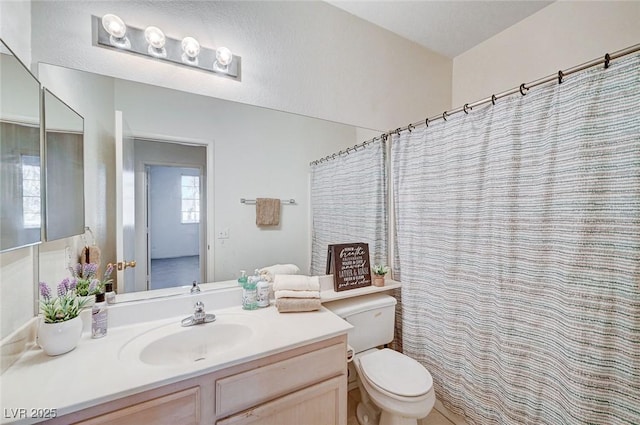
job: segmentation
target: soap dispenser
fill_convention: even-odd
[[[258,308],[257,303],[257,280],[256,276],[250,276],[247,280],[243,285],[242,296],[242,308],[246,310],[254,310]]]
[[[256,286],[257,288],[257,306],[260,308],[269,307],[270,303],[270,285],[262,276],[258,276],[258,282]]]

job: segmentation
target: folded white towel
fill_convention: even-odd
[[[319,291],[320,288],[318,276],[290,275],[283,275],[277,274],[274,279],[273,288],[274,291],[285,290],[310,291]]]
[[[273,282],[276,275],[296,275],[300,273],[299,267],[294,264],[276,264],[276,265],[265,267],[259,270],[260,275],[264,277],[268,282]]]
[[[320,294],[319,291],[303,290],[292,290],[280,289],[282,290],[275,291],[274,295],[276,299],[283,298],[320,298]]]

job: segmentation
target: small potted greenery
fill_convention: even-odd
[[[385,282],[385,276],[389,271],[389,267],[384,265],[376,264],[372,269],[372,271],[374,275],[374,280],[373,285],[381,287],[384,286]]]
[[[75,348],[82,334],[83,323],[79,315],[88,300],[77,297],[74,279],[66,278],[57,285],[57,296],[53,295],[51,290],[45,282],[39,282],[40,300],[42,319],[39,325],[37,342],[47,355],[54,356],[66,353]]]
[[[88,306],[94,302],[96,294],[105,292],[105,285],[112,282],[111,275],[113,271],[112,263],[108,265],[101,280],[97,277],[98,265],[93,263],[88,263],[82,264],[78,263],[73,267],[69,267],[69,271],[71,272],[73,281],[75,281],[75,291],[78,296],[86,298],[88,301]]]

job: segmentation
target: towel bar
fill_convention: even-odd
[[[245,204],[255,204],[257,200],[253,199],[249,199],[241,198],[240,201],[240,203]],[[281,203],[284,204],[289,204],[291,205],[296,204],[296,203],[295,199],[291,198],[292,199],[281,199]]]

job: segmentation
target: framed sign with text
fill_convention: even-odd
[[[327,274],[333,274],[335,291],[342,291],[371,285],[371,270],[368,243],[358,243],[338,244],[328,245],[327,260]]]

